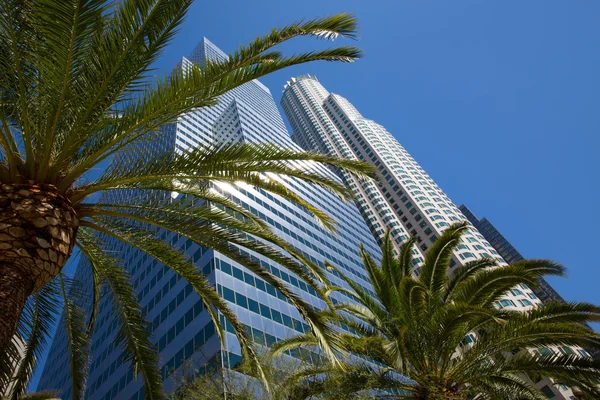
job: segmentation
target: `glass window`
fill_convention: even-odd
[[[277,322],[281,324],[282,324],[282,319],[281,314],[280,312],[275,310],[271,310],[272,314],[272,319]]]
[[[574,355],[576,354],[574,350],[569,347],[565,346],[561,346],[560,348],[559,346],[559,351],[564,355]]]
[[[248,307],[248,305],[247,298],[243,295],[239,293],[236,293],[236,304],[240,305],[242,307],[247,309]]]
[[[260,304],[260,312],[261,316],[271,319],[271,315],[269,307],[265,306],[267,305]]]
[[[228,301],[235,303],[235,294],[232,290],[228,288],[223,286],[223,297]]]
[[[519,302],[521,305],[525,307],[526,306],[531,306],[532,304],[529,300],[525,299],[520,299]]]
[[[586,351],[582,349],[577,349],[578,353],[584,357],[591,358],[590,354]]]
[[[551,398],[555,397],[555,395],[551,388],[547,385],[545,385],[540,389],[543,394],[549,398]]]
[[[220,263],[220,269],[224,272],[229,275],[231,275],[231,265],[221,260]]]
[[[507,299],[502,299],[504,300],[500,300],[499,303],[502,307],[513,306],[513,307],[517,305],[511,300]]]
[[[555,354],[553,350],[547,347],[543,347],[539,349],[540,354],[544,356],[551,356]]]
[[[239,269],[235,267],[232,267],[233,271],[233,275],[236,279],[243,280],[243,272]]]
[[[253,276],[246,272],[244,272],[244,281],[249,284],[255,287],[254,278]]]
[[[257,314],[260,312],[259,309],[259,303],[254,300],[249,298],[247,299],[248,303],[248,309]]]

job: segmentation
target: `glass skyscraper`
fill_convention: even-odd
[[[416,237],[415,262],[414,272],[418,275],[420,271],[419,266],[423,259],[423,254],[433,242],[451,224],[466,220],[464,215],[394,137],[381,125],[364,117],[347,99],[326,90],[315,76],[303,75],[291,79],[284,87],[281,105],[293,130],[293,139],[304,148],[370,162],[378,168],[381,176],[380,183],[364,182],[343,173],[340,177],[354,190],[360,211],[375,237],[380,241],[386,229],[390,228],[392,238],[399,244],[409,235]],[[501,255],[472,224],[457,247],[451,264],[453,268],[483,257],[494,257],[501,266],[507,264]],[[525,311],[542,302],[529,287],[523,285],[513,289],[495,304],[498,308]],[[546,379],[537,384],[547,393],[553,393],[556,399],[568,399],[573,395],[571,390],[563,386],[555,386]],[[585,356],[585,350],[578,349]]]
[[[494,225],[485,218],[480,219],[473,214],[465,205],[461,205],[459,209],[465,216],[478,230],[508,263],[513,263],[525,259],[509,241],[496,229]],[[541,279],[539,287],[533,289],[534,293],[543,301],[550,301],[554,300],[565,301],[560,295],[545,279]]]
[[[290,80],[285,86],[281,104],[292,128],[294,141],[306,149],[315,149],[322,152],[370,162],[379,169],[381,179],[378,184],[360,181],[346,175],[341,176],[355,193],[359,207],[374,236],[380,240],[389,227],[398,245],[410,235],[415,236],[417,241],[416,265],[423,261],[422,255],[439,235],[451,224],[466,220],[461,212],[412,157],[384,127],[366,118],[346,99],[336,94],[329,93],[315,77],[304,75]],[[458,247],[453,265],[458,265],[483,257],[492,257],[504,264],[503,259],[476,229],[471,227],[463,238],[463,243]],[[533,302],[540,302],[531,291],[518,298],[526,301],[518,306],[530,307]],[[419,273],[418,266],[414,272]]]
[[[212,323],[200,299],[189,284],[165,267],[148,256],[121,243],[111,242],[111,249],[124,260],[146,317],[151,322],[152,340],[159,352],[161,372],[166,392],[172,391],[177,384],[182,366],[191,363],[196,367],[203,365],[231,366],[240,361],[239,345],[229,325],[224,348],[220,343]],[[306,210],[273,194],[246,186],[223,184],[212,187],[269,222],[276,234],[301,250],[306,257],[322,266],[329,261],[366,289],[370,288],[358,251],[360,242],[376,259],[380,259],[380,251],[355,205],[344,203],[327,191],[296,180],[273,176],[300,196],[331,215],[337,223],[337,233],[333,234],[320,226]],[[176,153],[191,147],[219,142],[267,142],[294,149],[301,150],[291,139],[269,90],[258,81],[252,81],[224,95],[216,106],[196,110],[180,117],[177,122],[164,127],[161,142],[152,146],[164,146]],[[280,339],[306,330],[307,326],[295,308],[273,287],[232,260],[212,250],[199,247],[191,241],[159,230],[160,237],[185,252],[210,279],[256,342],[268,345]],[[119,324],[111,312],[110,299],[102,299],[97,326],[93,336],[90,370],[86,393],[87,399],[144,399],[142,379],[134,377],[131,367],[120,358],[121,350],[114,347],[113,339]],[[37,390],[59,389],[64,400],[70,399],[70,380],[66,334],[62,322],[55,337]],[[318,308],[326,306],[312,289],[296,276],[274,262],[246,249],[240,249],[284,281],[308,302]],[[227,56],[207,39],[203,39],[188,58],[183,58],[180,65],[184,68],[192,63],[202,63],[206,58],[221,59]],[[306,168],[335,179],[340,179],[328,168],[311,163],[303,163]],[[78,268],[75,278],[90,283],[87,268]],[[181,201],[176,193],[166,193],[163,201]],[[330,273],[332,284],[344,285],[341,279]],[[336,294],[338,301],[349,301],[345,294]]]

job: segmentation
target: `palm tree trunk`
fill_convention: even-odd
[[[39,290],[57,275],[65,264],[73,248],[78,225],[78,219],[69,201],[54,186],[45,184],[25,183],[21,184],[0,184],[0,355],[4,352],[16,331],[17,325],[27,298],[35,291]]]
[[[454,387],[449,388],[442,385],[438,386],[436,385],[432,385],[428,387],[417,387],[417,390],[415,392],[415,398],[419,400],[466,400],[466,396]]]
[[[459,393],[458,393],[439,392],[441,393],[430,393],[424,396],[417,396],[414,398],[421,400],[466,400],[466,396],[463,395]]]
[[[35,282],[21,270],[5,263],[0,263],[0,355],[4,355],[8,345],[16,331],[17,327],[23,308],[28,297],[33,291]]]

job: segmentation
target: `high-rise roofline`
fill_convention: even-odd
[[[307,74],[302,74],[295,77],[291,77],[290,80],[288,80],[284,86],[284,92],[286,91],[288,87],[290,87],[296,83],[297,82],[302,80],[309,79],[314,80],[318,82],[319,81],[317,77],[313,75]]]

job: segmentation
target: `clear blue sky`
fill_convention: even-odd
[[[551,258],[568,266],[568,279],[548,279],[567,300],[600,303],[600,263],[592,251],[599,243],[600,153],[600,1],[529,0],[525,1],[481,0],[434,1],[416,0],[339,0],[265,1],[230,0],[225,2],[196,1],[175,39],[156,64],[158,74],[169,70],[205,36],[227,52],[276,26],[281,26],[301,18],[310,18],[344,11],[354,13],[360,22],[360,40],[355,43],[365,51],[365,58],[353,64],[320,63],[295,67],[262,79],[279,102],[283,85],[290,76],[306,73],[315,74],[327,89],[348,98],[364,116],[384,125],[416,159],[457,205],[465,203],[480,217],[486,216],[527,258]],[[293,52],[322,47],[322,43],[301,39],[282,48]]]

